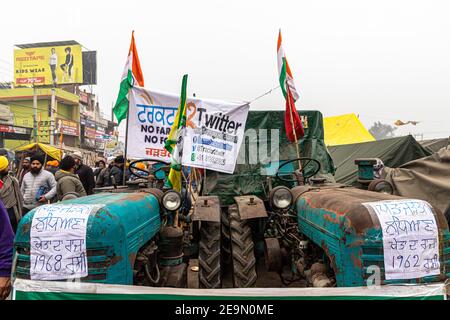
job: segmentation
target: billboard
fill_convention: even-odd
[[[14,116],[9,106],[8,105],[0,104],[0,120],[2,123],[3,124],[14,124],[14,120],[13,116]]]
[[[83,85],[93,85],[97,84],[97,58],[96,51],[86,51],[82,53],[83,69]]]
[[[64,84],[83,83],[83,73],[82,50],[80,45],[69,45],[65,46],[39,47],[14,50],[14,81],[16,85],[43,85]]]
[[[78,123],[73,121],[68,120],[59,118],[56,118],[56,132],[65,135],[80,136]]]

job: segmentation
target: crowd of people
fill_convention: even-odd
[[[44,204],[73,199],[93,194],[95,188],[99,188],[122,185],[131,178],[130,170],[125,164],[125,160],[123,156],[114,157],[98,161],[94,169],[83,163],[82,154],[76,152],[71,155],[66,155],[60,162],[56,160],[45,161],[45,156],[41,154],[35,154],[22,160],[19,170],[14,174],[11,170],[11,164],[7,157],[0,155],[0,300],[4,299],[10,294],[10,276],[12,263],[13,241],[19,222],[24,215],[35,208]],[[137,167],[145,169],[144,163],[138,163]]]

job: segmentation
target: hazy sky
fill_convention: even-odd
[[[103,113],[110,114],[111,104],[115,101],[133,29],[147,88],[179,93],[182,75],[189,73],[188,93],[203,97],[234,101],[251,100],[278,85],[276,46],[278,29],[282,28],[284,46],[300,96],[296,109],[316,109],[329,116],[353,112],[359,114],[364,126],[369,127],[377,120],[392,124],[396,119],[423,121],[415,127],[410,125],[397,129],[397,134],[423,133],[425,138],[450,136],[450,1],[381,0],[375,1],[348,0],[330,1],[231,1],[93,1],[1,1],[0,81],[12,80],[13,44],[67,40],[76,40],[85,47],[98,52],[98,84],[95,88]],[[284,109],[284,100],[279,89],[250,105],[252,109]]]

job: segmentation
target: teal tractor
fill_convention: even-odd
[[[165,174],[159,174],[167,170],[167,164],[159,160],[150,172],[136,168],[134,164],[145,159],[131,163],[131,172],[139,178],[144,178],[142,171],[146,174],[145,179],[138,179],[125,186],[114,186],[98,189],[94,195],[69,200],[48,205],[50,210],[56,210],[60,207],[70,205],[92,206],[92,211],[88,218],[86,234],[86,246],[88,275],[79,279],[83,282],[171,287],[186,287],[189,256],[184,254],[186,238],[189,238],[188,231],[180,227],[178,222],[184,220],[182,197],[177,191],[163,189]],[[32,223],[37,209],[34,209],[21,219],[14,242],[14,257],[13,276],[17,278],[30,279],[30,266],[38,261],[31,261],[31,252],[30,247]],[[47,261],[45,268],[52,269],[51,261]]]
[[[145,270],[135,270],[136,261],[144,257],[151,259],[151,252],[155,250],[155,245],[152,241],[161,228],[160,205],[161,192],[157,190],[150,190],[149,192],[129,193],[104,193],[62,202],[61,204],[79,204],[95,205],[96,209],[89,217],[86,236],[88,264],[88,276],[80,280],[91,282],[125,284],[134,284],[134,273]],[[30,279],[30,230],[35,210],[33,210],[21,220],[15,239],[14,249],[15,253],[15,268],[14,273],[17,278]],[[60,204],[52,204],[56,207]],[[149,264],[148,269],[153,266]],[[129,214],[134,212],[139,214]]]
[[[222,253],[222,269],[230,268],[234,287],[250,287],[264,285],[260,278],[265,277],[264,271],[278,273],[282,287],[297,285],[319,287],[337,287],[364,286],[376,271],[381,284],[398,283],[425,283],[445,281],[450,274],[450,237],[448,223],[441,211],[433,207],[432,212],[437,224],[439,243],[439,273],[434,275],[398,280],[387,280],[384,268],[383,236],[379,220],[364,204],[380,201],[405,201],[404,197],[392,196],[392,188],[386,181],[373,178],[377,159],[358,159],[360,185],[356,187],[335,183],[333,178],[334,166],[323,142],[322,116],[319,112],[306,111],[300,112],[305,128],[305,135],[299,142],[302,157],[297,158],[295,144],[287,142],[283,128],[280,134],[279,162],[275,164],[260,162],[253,164],[238,164],[233,175],[208,172],[206,186],[208,194],[218,196],[221,205]],[[283,127],[283,112],[250,112],[245,130],[254,129],[258,131]],[[258,143],[270,141],[270,137],[263,137]],[[249,140],[241,148],[249,147],[253,141]],[[408,260],[406,266],[412,263]]]
[[[443,214],[438,208],[432,207],[432,213],[436,222],[439,242],[439,262],[439,274],[405,279],[386,279],[384,250],[382,226],[376,215],[365,203],[389,203],[393,206],[405,205],[408,199],[388,194],[384,190],[379,192],[369,191],[336,183],[329,183],[315,179],[304,185],[300,184],[290,190],[292,197],[292,208],[298,228],[303,257],[296,261],[296,273],[305,275],[313,286],[365,286],[377,271],[380,284],[419,283],[444,282],[450,275],[450,236],[448,223]],[[394,263],[403,263],[405,273],[414,263],[419,263],[419,257],[412,254],[407,256],[398,255]],[[277,246],[273,246],[271,255],[275,255],[282,245],[282,238],[277,241]],[[407,230],[411,225],[402,225],[400,221],[397,227]],[[437,260],[431,263],[437,265]]]

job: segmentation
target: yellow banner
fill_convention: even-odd
[[[61,46],[20,49],[14,51],[14,81],[16,85],[45,85],[60,84],[83,83],[82,56],[82,50],[80,45],[71,45],[67,46]]]

